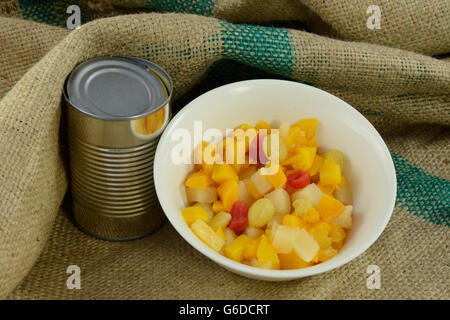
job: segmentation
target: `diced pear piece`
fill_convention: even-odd
[[[210,225],[212,229],[216,231],[218,228],[222,228],[222,230],[225,230],[232,218],[231,214],[224,211],[222,211],[218,213],[209,221],[209,225]]]
[[[263,195],[267,193],[272,189],[272,185],[268,179],[262,175],[261,174],[259,170],[258,171],[254,173],[250,179],[254,184],[255,187],[259,193],[259,194]]]
[[[257,238],[263,234],[264,234],[264,231],[262,229],[258,228],[251,227],[247,227],[244,233],[250,238]]]
[[[352,219],[351,214],[352,216],[353,206],[351,205],[347,205],[346,207],[345,205],[345,210],[340,216],[333,220],[338,225],[343,228],[351,228],[352,224]]]
[[[282,215],[281,218],[285,215],[290,213],[291,209],[290,197],[289,196],[288,192],[284,189],[277,189],[265,195],[264,197],[268,199],[274,204],[275,208],[275,215]]]
[[[291,201],[293,202],[297,199],[302,198],[310,201],[313,205],[313,206],[317,207],[319,201],[323,194],[323,193],[318,186],[314,183],[313,183],[311,184],[310,184],[304,188],[291,194]]]
[[[320,248],[319,244],[315,241],[313,237],[304,229],[300,229],[298,232],[294,241],[294,249],[298,256],[304,260],[304,261],[309,262],[315,257],[318,252]]]
[[[278,253],[288,253],[292,251],[294,246],[294,243],[299,233],[300,229],[288,226],[283,225],[279,225],[276,229],[273,235],[272,239],[272,245],[277,252]]]
[[[251,205],[254,201],[253,197],[251,196],[246,187],[246,182],[248,181],[239,181],[238,186],[238,198],[239,200],[245,202],[248,206],[252,206]]]
[[[211,203],[217,200],[217,192],[216,188],[212,187],[208,187],[204,190],[187,187],[186,188],[186,194],[188,202],[204,202]]]

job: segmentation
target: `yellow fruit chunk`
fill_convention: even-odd
[[[250,260],[254,258],[256,258],[257,249],[259,245],[260,240],[259,236],[258,238],[248,238],[245,244],[244,253],[243,253],[245,261],[246,260]]]
[[[322,164],[319,169],[320,181],[321,181],[323,185],[339,185],[341,182],[342,177],[341,172],[341,168],[331,157],[325,159],[325,160]]]
[[[255,129],[259,130],[262,129],[266,129],[268,134],[270,134],[270,131],[273,127],[263,120],[261,120],[255,125]]]
[[[338,251],[335,249],[331,247],[324,249],[320,249],[318,254],[318,258],[320,262],[324,262],[330,259],[336,255]]]
[[[314,159],[316,155],[317,149],[316,147],[301,147],[295,149],[296,153],[300,156],[300,160],[295,162],[292,164],[293,168],[299,170],[306,171],[310,169],[313,163]]]
[[[282,224],[286,226],[295,227],[302,227],[302,222],[300,218],[294,215],[290,214],[283,216]]]
[[[283,171],[281,166],[278,166],[278,169],[275,174],[271,175],[265,175],[265,177],[269,180],[275,190],[276,189],[282,188],[285,186],[287,179],[287,178],[284,172]],[[270,162],[265,166],[268,167],[270,166]]]
[[[344,165],[345,161],[344,155],[341,151],[334,149],[332,149],[328,151],[322,154],[322,155],[325,159],[329,158],[333,159],[333,161],[339,165],[342,171],[344,169]]]
[[[216,231],[216,234],[220,237],[225,241],[227,238],[227,237],[224,232],[222,228],[219,227]]]
[[[213,202],[212,207],[213,211],[216,213],[220,212],[225,210],[225,208],[223,204],[220,200],[217,200]]]
[[[337,224],[333,222],[332,221],[331,226],[330,235],[332,242],[339,242],[345,239],[346,235],[344,229]]]
[[[212,173],[212,180],[219,184],[220,184],[228,180],[235,180],[237,181],[239,179],[238,176],[234,170],[229,164],[224,163],[222,164],[214,164],[213,170]]]
[[[317,151],[317,147],[300,147],[295,149],[296,154],[294,156],[290,157],[284,160],[279,163],[283,166],[291,165],[295,170],[307,171],[311,168]]]
[[[317,211],[318,211],[322,220],[326,222],[329,222],[335,219],[341,214],[345,211],[345,206],[339,201],[330,195],[324,194],[320,199],[317,207]]]
[[[320,221],[320,216],[318,211],[313,207],[311,207],[306,214],[302,216],[303,223],[304,222],[310,224],[312,224]]]
[[[238,199],[238,185],[237,180],[231,179],[233,180],[228,180],[224,182],[218,187],[217,192],[221,200],[226,211],[230,212],[231,209],[233,205]]]
[[[185,208],[181,210],[182,215],[188,225],[190,226],[196,221],[199,219],[205,222],[206,221],[208,220],[208,215],[206,211],[202,207],[198,206],[191,206]]]
[[[319,173],[319,169],[322,164],[324,160],[322,157],[316,154],[314,158],[313,162],[310,169],[308,171],[310,172],[310,176],[312,177]]]
[[[297,147],[305,146],[307,142],[306,136],[305,132],[298,127],[297,126],[293,126],[289,129],[287,137],[286,136],[285,141],[286,147],[288,151],[292,151]]]
[[[186,180],[185,184],[187,187],[199,189],[203,190],[207,188],[207,187],[211,185],[211,181],[208,175],[201,171],[197,171],[190,174],[188,176]]]
[[[297,122],[292,125],[294,127],[298,127],[303,131],[306,133],[306,137],[310,139],[314,137],[318,124],[318,120],[316,119],[304,119]]]
[[[322,222],[320,222],[311,227],[308,231],[310,234],[316,241],[319,245],[321,249],[323,249],[327,248],[331,245],[332,239],[328,236],[331,228],[330,224]]]
[[[317,147],[318,145],[316,138],[312,137],[314,138],[307,139],[305,145],[305,146],[310,147]]]
[[[312,265],[312,263],[309,263],[300,258],[295,252],[293,249],[290,253],[284,254],[280,253],[278,255],[280,262],[281,269],[294,269],[305,268]]]
[[[191,226],[192,231],[194,232],[199,239],[216,252],[220,251],[223,246],[225,242],[220,236],[216,234],[212,228],[201,219],[197,219]]]
[[[249,238],[245,235],[240,235],[229,244],[225,247],[225,253],[227,257],[235,261],[240,262],[244,259],[244,251],[246,243]]]
[[[215,215],[209,222],[209,224],[213,230],[217,230],[219,228],[225,229],[228,225],[232,218],[231,214],[223,211]]]
[[[258,199],[262,197],[262,196],[258,191],[255,186],[255,184],[251,181],[249,181],[245,186],[248,192],[254,199]]]
[[[258,246],[256,256],[259,263],[262,264],[271,263],[274,269],[279,269],[280,267],[280,262],[277,254],[275,250],[271,245],[268,240],[266,236],[263,235]]]

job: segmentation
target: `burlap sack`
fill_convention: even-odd
[[[414,2],[403,8],[397,2],[379,1],[382,12],[382,29],[370,32],[366,28],[366,9],[370,1],[347,2],[278,0],[269,2],[232,0],[204,1],[156,1],[78,1],[85,15],[82,20],[96,19],[73,31],[64,30],[68,1],[3,1],[0,6],[0,65],[0,297],[12,299],[84,299],[245,298],[285,299],[408,298],[449,299],[449,173],[448,169],[450,62],[420,54],[441,54],[450,52],[448,1]],[[342,98],[357,108],[377,127],[390,148],[397,172],[398,186],[397,205],[387,229],[367,252],[343,267],[318,276],[282,283],[269,283],[242,278],[219,267],[189,246],[168,223],[154,235],[138,241],[119,243],[101,241],[81,233],[70,220],[70,205],[63,200],[67,185],[65,162],[64,127],[60,127],[61,93],[65,77],[76,64],[90,57],[119,54],[132,55],[150,59],[165,68],[173,78],[175,86],[175,107],[180,107],[199,94],[216,86],[238,80],[265,77],[279,77],[292,79],[322,88]],[[67,266],[73,264],[81,267],[81,290],[67,290]],[[373,290],[366,288],[367,267],[374,264],[381,268],[381,289]],[[303,28],[341,39],[331,39],[301,30],[237,24],[231,22],[272,23]],[[103,19],[96,18],[131,12],[147,12],[150,10],[194,13],[198,15],[151,13],[119,16]],[[341,40],[359,40],[373,43],[353,42]]]

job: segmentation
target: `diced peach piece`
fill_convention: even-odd
[[[205,222],[206,221],[208,220],[208,215],[207,213],[202,207],[198,206],[191,206],[185,208],[181,210],[183,217],[188,225],[190,226],[196,221],[199,219]]]
[[[339,185],[341,182],[342,177],[341,172],[341,167],[330,157],[329,157],[325,159],[325,160],[322,164],[319,169],[320,181],[321,181],[323,185]]]
[[[310,176],[312,177],[319,173],[319,169],[324,160],[322,157],[316,154],[315,156],[311,167],[308,171],[310,172]]]
[[[244,259],[244,251],[245,247],[248,237],[245,235],[240,235],[229,244],[225,247],[225,253],[227,257],[235,261],[240,262]]]
[[[212,181],[210,179],[208,175],[201,171],[197,171],[190,174],[188,176],[185,183],[186,186],[189,187],[203,190],[210,186]]]
[[[345,208],[345,206],[339,201],[330,195],[324,194],[319,201],[317,208],[318,211],[322,220],[326,222],[329,222],[335,219],[344,212]]]
[[[316,119],[304,119],[297,122],[292,125],[294,127],[298,127],[303,131],[306,133],[306,137],[309,138],[309,139],[314,137],[318,124],[318,120]]]
[[[213,170],[212,173],[212,178],[216,183],[220,184],[226,181],[227,180],[235,180],[237,181],[239,179],[238,176],[234,170],[229,164],[224,163],[222,164],[214,164]]]
[[[300,218],[294,215],[290,214],[286,215],[285,215],[282,221],[282,224],[286,226],[297,227],[301,227],[303,226],[302,222]]]
[[[313,264],[307,262],[302,259],[296,254],[294,250],[293,250],[289,253],[281,254],[280,252],[278,255],[280,262],[281,269],[294,269],[305,268],[310,266]]]
[[[266,177],[272,185],[274,189],[277,189],[282,188],[285,186],[287,179],[287,178],[281,167],[282,166],[278,166],[278,169],[275,174],[269,175],[264,175],[264,177]],[[270,166],[270,165],[271,164],[267,165]]]
[[[232,179],[231,179],[224,182],[218,187],[217,192],[224,206],[225,210],[225,211],[230,212],[233,205],[238,199],[238,184],[236,180]]]
[[[254,258],[256,258],[257,250],[260,241],[260,237],[256,238],[248,238],[245,244],[245,246],[243,255],[245,260],[250,260]]]
[[[258,246],[256,255],[257,257],[258,262],[261,264],[271,263],[274,269],[279,269],[280,267],[280,263],[279,259],[275,250],[269,242],[266,236],[263,235]]]

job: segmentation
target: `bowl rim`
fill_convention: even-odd
[[[255,79],[235,82],[223,85],[210,90],[202,94],[191,101],[176,113],[166,127],[160,139],[155,153],[153,174],[154,178],[155,188],[161,207],[171,224],[182,237],[187,242],[199,252],[228,270],[237,272],[238,274],[265,280],[274,281],[279,281],[295,279],[323,273],[343,266],[362,254],[373,245],[385,229],[392,215],[395,205],[397,193],[397,183],[395,167],[389,150],[381,136],[372,124],[355,108],[343,100],[324,90],[295,81],[272,79]],[[193,109],[198,101],[216,93],[216,92],[245,85],[261,84],[263,83],[272,83],[276,85],[296,85],[320,95],[326,95],[343,103],[348,108],[367,125],[374,135],[375,140],[379,143],[383,150],[384,155],[387,156],[388,169],[391,176],[393,194],[392,201],[387,207],[386,213],[380,222],[380,226],[376,232],[372,233],[371,237],[365,241],[365,245],[358,250],[349,253],[339,262],[335,262],[331,259],[316,265],[300,269],[278,270],[258,268],[231,260],[210,248],[194,235],[192,231],[185,229],[175,221],[175,215],[171,213],[165,198],[161,193],[159,180],[163,178],[163,174],[159,168],[160,164],[164,159],[163,150],[165,142],[169,139],[169,132],[177,126],[179,120]]]

